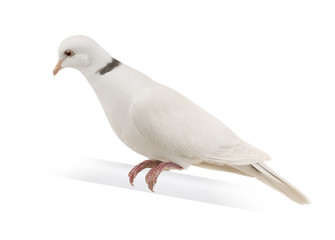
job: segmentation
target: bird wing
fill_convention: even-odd
[[[139,132],[145,139],[166,152],[179,156],[203,160],[210,163],[219,164],[229,163],[232,164],[248,164],[267,160],[268,156],[263,152],[250,145],[243,141],[227,127],[217,119],[202,109],[185,97],[171,89],[161,85],[157,85],[156,87],[152,88],[135,100],[130,110],[130,116],[134,125]]]

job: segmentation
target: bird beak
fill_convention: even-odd
[[[56,75],[62,68],[61,63],[62,65],[63,60],[59,60],[53,71],[53,75]]]

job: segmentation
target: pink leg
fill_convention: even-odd
[[[161,162],[160,164],[155,167],[154,167],[147,173],[146,178],[146,182],[148,185],[149,189],[153,192],[154,185],[156,184],[158,177],[163,171],[168,171],[172,169],[176,169],[181,170],[184,168],[179,165],[175,163],[171,162]]]
[[[161,163],[161,161],[155,160],[146,160],[137,165],[130,171],[128,175],[130,184],[133,185],[134,180],[138,173],[142,171],[143,169],[148,168],[153,168],[157,166]]]

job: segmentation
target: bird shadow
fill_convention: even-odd
[[[253,189],[249,186],[202,177],[189,175],[178,172],[163,172],[160,176],[158,182],[155,187],[155,193],[157,194],[185,199],[235,208],[258,211],[264,209],[264,202],[255,196]],[[90,158],[81,158],[77,161],[67,164],[66,167],[56,173],[56,175],[71,179],[117,187],[127,189],[151,193],[144,180],[146,170],[142,171],[137,177],[134,182],[135,186],[130,185],[128,178],[128,173],[133,167],[132,165],[106,160]]]

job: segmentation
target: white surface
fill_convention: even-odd
[[[249,210],[260,210],[265,209],[271,205],[273,199],[269,198],[264,200],[262,194],[256,195],[257,188],[242,185],[231,182],[218,181],[218,180],[172,172],[163,172],[158,183],[154,190],[156,194],[160,194],[208,203],[216,204],[220,205]],[[76,161],[68,161],[63,166],[59,165],[54,170],[55,175],[78,180],[130,189],[147,192],[150,192],[147,185],[143,180],[147,171],[141,172],[136,179],[134,186],[130,185],[127,176],[133,166],[131,165],[99,159],[89,159],[81,158]]]
[[[333,193],[334,171],[334,66],[335,62],[334,7],[331,1],[282,1],[275,4],[267,1],[236,1],[228,3],[184,1],[170,1],[163,5],[155,1],[97,1],[90,3],[59,1],[54,3],[31,1],[0,4],[1,35],[0,126],[0,205],[0,239],[123,239],[127,238],[168,239],[174,238],[219,239],[301,239],[305,238],[334,239],[330,218],[335,214]],[[69,69],[63,70],[56,79],[52,75],[52,70],[57,61],[57,48],[62,39],[72,34],[85,34],[94,38],[118,59],[145,73],[154,79],[179,91],[220,119],[244,139],[269,153],[274,160],[268,165],[303,191],[313,201],[311,206],[298,206],[261,183],[241,176],[192,168],[180,173],[164,173],[159,180],[156,194],[117,187],[112,184],[97,184],[60,176],[59,170],[87,169],[87,157],[94,164],[111,160],[104,168],[98,165],[104,177],[110,172],[126,172],[124,168],[111,168],[113,163],[136,164],[145,159],[127,149],[114,135],[93,92],[80,73]],[[218,193],[218,188],[211,185],[206,190],[204,180],[223,187],[227,182],[230,187],[237,185],[232,192],[238,203],[244,205],[214,204],[194,198],[201,194]],[[179,193],[195,193],[187,189],[183,192],[183,186],[195,186],[197,179],[204,191],[188,197],[197,201],[176,197]],[[136,180],[135,190],[144,187],[144,172]],[[250,189],[254,191],[249,209],[247,198]],[[167,180],[173,177],[183,180],[179,185]],[[223,189],[221,197],[227,195],[227,189]],[[264,207],[258,205],[258,201],[264,201]],[[92,174],[98,169],[92,167]],[[240,194],[240,189],[248,189]],[[225,113],[220,109],[225,106]]]

